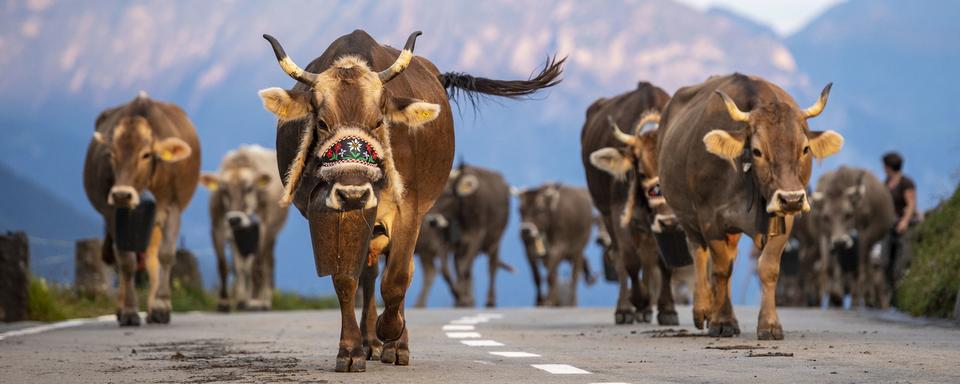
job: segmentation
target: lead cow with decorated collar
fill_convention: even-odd
[[[490,80],[459,73],[440,73],[430,61],[412,54],[418,31],[411,34],[402,51],[381,45],[365,32],[358,30],[335,40],[321,56],[302,69],[287,56],[277,39],[263,35],[270,42],[282,69],[298,82],[292,89],[270,88],[259,91],[265,108],[278,117],[277,136],[278,166],[284,176],[285,192],[282,204],[293,203],[309,223],[318,276],[332,275],[341,309],[342,323],[336,371],[364,372],[366,359],[379,359],[383,362],[406,366],[409,362],[408,334],[403,311],[406,291],[412,279],[414,249],[422,220],[446,184],[454,156],[454,129],[448,98],[460,92],[519,98],[558,83],[563,61],[549,60],[539,74],[527,81]],[[377,270],[376,257],[383,253],[388,255],[380,289],[385,308],[378,318],[373,294]],[[364,306],[359,326],[353,309],[355,292],[362,282]]]

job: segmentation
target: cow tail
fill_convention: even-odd
[[[454,101],[465,98],[474,108],[482,95],[504,97],[515,99],[527,97],[539,90],[551,87],[561,82],[560,78],[566,58],[558,60],[556,56],[548,57],[543,67],[538,73],[527,80],[496,80],[480,77],[458,72],[449,72],[441,74],[438,79],[446,90],[449,98]]]

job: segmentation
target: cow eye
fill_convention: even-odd
[[[805,146],[803,149],[803,154],[805,155],[809,154],[811,150],[810,146]]]
[[[762,156],[762,152],[759,149],[755,148],[753,148],[752,151],[753,156],[759,158],[763,157]]]
[[[145,160],[150,158],[151,154],[150,152],[145,152],[141,155],[141,159],[143,159]]]

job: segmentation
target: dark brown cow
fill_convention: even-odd
[[[577,188],[556,183],[551,183],[532,189],[512,191],[518,196],[521,219],[520,233],[531,269],[535,287],[535,305],[559,306],[565,305],[577,306],[577,289],[580,272],[583,271],[585,281],[590,285],[595,281],[583,251],[589,241],[594,221],[589,193],[584,188]],[[571,287],[568,297],[561,298],[558,279],[559,265],[563,260],[571,264]],[[547,293],[545,298],[541,290],[540,264],[547,269]]]
[[[758,264],[758,271],[762,284],[762,301],[757,330],[759,339],[783,339],[783,332],[775,309],[775,292],[780,265],[780,257],[792,229],[794,215],[810,210],[805,188],[809,180],[813,158],[822,159],[839,151],[844,139],[834,131],[816,132],[808,130],[807,119],[820,115],[826,103],[830,87],[824,89],[818,101],[808,109],[801,109],[789,95],[779,87],[760,78],[736,74],[713,77],[701,84],[679,89],[664,110],[660,125],[659,150],[660,180],[663,193],[684,229],[692,252],[697,276],[693,311],[695,327],[702,328],[706,319],[710,335],[730,337],[740,332],[729,296],[729,281],[741,232],[747,234],[762,251]],[[708,257],[712,258],[713,283],[707,277]]]
[[[558,83],[563,61],[549,61],[538,75],[527,81],[497,81],[456,73],[441,74],[430,61],[412,54],[417,32],[411,35],[402,51],[381,45],[363,31],[357,30],[334,41],[325,52],[303,69],[288,58],[277,40],[266,35],[283,70],[298,82],[291,91],[273,87],[259,92],[266,109],[278,116],[277,143],[279,170],[286,175],[284,203],[292,202],[309,222],[318,276],[331,275],[341,304],[342,328],[336,371],[364,371],[366,358],[380,357],[380,361],[405,365],[409,362],[408,336],[403,313],[405,294],[413,275],[413,252],[422,219],[446,185],[454,155],[454,131],[447,90],[479,93],[518,98]],[[389,252],[380,290],[386,308],[378,318],[373,293],[376,274],[376,257],[385,251]],[[353,309],[354,294],[363,279],[364,311],[359,328]]]
[[[454,302],[458,301],[456,286],[449,268],[449,255],[454,246],[459,239],[459,229],[455,227],[456,223],[452,223],[441,213],[437,211],[436,204],[432,210],[425,215],[424,220],[421,226],[414,253],[419,257],[423,272],[423,284],[414,306],[420,308],[426,307],[427,298],[436,276],[437,269],[439,269],[443,278],[451,292]]]
[[[616,265],[620,289],[615,316],[616,324],[628,324],[634,321],[647,322],[652,321],[651,295],[658,292],[658,322],[663,325],[676,325],[678,321],[672,297],[670,271],[660,260],[653,234],[664,226],[676,225],[672,214],[659,194],[656,158],[656,129],[642,130],[644,125],[658,122],[658,113],[666,104],[670,96],[661,89],[646,82],[640,82],[637,89],[609,99],[600,99],[589,107],[581,136],[582,159],[592,200],[600,213],[618,258]],[[630,127],[635,134],[621,132],[619,126]],[[640,279],[640,269],[644,271],[642,285]],[[660,288],[654,286],[658,280]]]
[[[116,236],[115,211],[119,208],[135,208],[147,190],[156,198],[156,215],[144,261],[151,282],[147,299],[148,323],[166,323],[170,322],[170,279],[180,227],[181,214],[190,201],[197,185],[200,165],[200,148],[194,127],[180,108],[172,104],[152,100],[142,93],[129,103],[104,111],[96,120],[94,137],[88,147],[84,168],[84,187],[89,201],[104,218],[106,230],[104,246],[105,259],[116,260],[119,271],[118,306],[117,317],[120,325],[140,325],[134,280],[137,258],[134,252],[127,251],[121,252],[113,247]]]
[[[854,306],[861,305],[861,299],[866,306],[886,308],[890,303],[889,290],[893,286],[885,281],[883,260],[875,260],[871,255],[871,251],[883,242],[896,221],[892,196],[883,183],[867,170],[843,166],[821,176],[813,196],[813,217],[817,224],[817,238],[819,242],[819,267],[818,276],[821,299],[826,292],[830,294],[832,304],[842,303],[843,291],[850,292]],[[848,263],[840,262],[843,254],[849,254],[855,258]]]
[[[473,292],[472,267],[478,255],[482,252],[488,256],[488,288],[485,305],[493,308],[496,304],[495,280],[498,269],[513,270],[500,260],[499,253],[501,239],[508,223],[510,198],[509,186],[499,173],[489,169],[461,164],[458,168],[452,171],[447,187],[436,202],[435,211],[445,218],[456,234],[452,242],[456,275],[455,290],[456,307],[473,307],[475,303]]]

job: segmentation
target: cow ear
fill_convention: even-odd
[[[726,160],[732,161],[741,155],[745,144],[744,138],[735,137],[728,132],[723,130],[712,130],[704,136],[703,141],[708,152]]]
[[[270,185],[272,178],[269,174],[265,173],[260,173],[255,180],[255,185],[259,188],[265,188]]]
[[[628,171],[633,170],[633,162],[631,157],[620,150],[612,147],[607,147],[595,151],[590,154],[590,161],[593,166],[612,175],[616,180],[624,180]]]
[[[192,151],[191,147],[184,140],[174,137],[170,137],[165,139],[164,139],[154,145],[154,153],[162,160],[166,162],[176,162],[184,159],[191,155]]]
[[[93,136],[94,141],[95,141],[100,144],[106,144],[106,140],[104,136],[101,132],[97,131],[94,131]]]
[[[206,188],[210,191],[216,191],[219,187],[219,181],[217,175],[209,172],[204,172],[200,174],[199,184]]]
[[[310,113],[311,105],[309,92],[292,90],[290,91],[275,87],[260,90],[258,93],[263,103],[264,108],[272,113],[281,121],[296,120],[304,117]]]
[[[811,132],[809,139],[809,143],[812,153],[816,158],[820,159],[828,157],[840,151],[844,143],[844,138],[838,133],[832,130],[824,131]]]
[[[463,197],[471,195],[476,192],[479,186],[479,180],[476,176],[472,175],[466,175],[460,178],[455,187],[455,191],[457,196]]]
[[[418,128],[435,119],[439,116],[440,109],[439,105],[422,101],[417,99],[398,97],[391,97],[386,104],[384,113],[386,120],[392,123],[401,123],[413,128]]]

